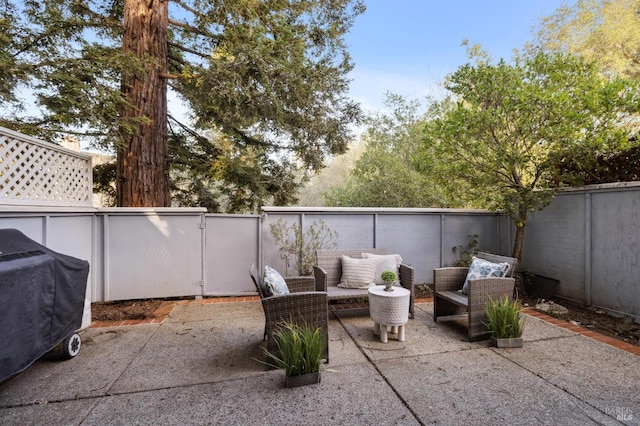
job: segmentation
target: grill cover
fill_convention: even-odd
[[[32,240],[16,229],[0,229],[0,341],[0,381],[22,371],[81,327],[89,267],[89,262],[52,251]]]

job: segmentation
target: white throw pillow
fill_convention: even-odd
[[[364,288],[368,288],[374,285],[374,277],[376,269],[377,261],[376,259],[357,259],[342,255],[342,276],[338,287],[345,288],[356,288],[360,289]]]
[[[399,267],[402,262],[401,256],[397,254],[383,255],[362,252],[362,257],[366,259],[377,259],[377,265],[376,270],[374,276],[374,283],[377,285],[384,285],[385,283],[381,276],[382,272],[386,270],[390,270],[396,273],[399,280]]]
[[[279,272],[269,266],[265,266],[265,269],[263,283],[265,291],[267,296],[276,295],[282,295],[290,293],[286,282]]]
[[[463,287],[460,291],[464,294],[468,293],[469,280],[474,279],[488,277],[505,277],[510,267],[509,263],[493,263],[473,256],[471,265],[464,283]]]

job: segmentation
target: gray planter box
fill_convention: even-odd
[[[314,373],[310,373],[301,375],[293,376],[286,376],[286,380],[285,384],[287,388],[291,388],[296,387],[308,385],[320,383],[321,379],[321,375],[319,371]]]
[[[523,347],[523,338],[496,338],[492,336],[491,341],[492,346],[500,348],[519,348]]]

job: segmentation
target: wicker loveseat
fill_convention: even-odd
[[[279,350],[273,333],[285,322],[292,322],[296,324],[320,328],[324,334],[325,340],[324,359],[327,364],[329,360],[328,327],[328,304],[326,292],[315,291],[314,277],[292,277],[284,279],[291,294],[267,296],[264,294],[261,275],[259,274],[255,265],[251,265],[249,273],[260,296],[266,320],[265,324],[264,337],[267,341],[267,347],[268,351],[275,354]]]
[[[338,287],[342,274],[342,265],[341,261],[343,255],[354,258],[362,258],[362,252],[382,255],[387,254],[387,250],[383,248],[366,249],[332,250],[318,250],[316,253],[316,265],[314,265],[314,273],[316,290],[326,292],[328,301],[336,300],[359,299],[368,299],[368,289],[360,289],[344,288]],[[399,268],[399,279],[400,285],[410,291],[410,297],[409,314],[410,318],[414,319],[414,301],[415,297],[414,284],[414,272],[413,268],[402,263]]]
[[[485,325],[486,320],[485,307],[490,298],[496,300],[506,295],[512,300],[515,282],[513,275],[518,260],[514,258],[479,252],[476,257],[495,263],[509,263],[510,267],[505,278],[483,278],[469,280],[468,295],[460,293],[469,269],[465,267],[448,267],[434,269],[434,321],[453,318],[459,318],[461,314],[468,317],[468,336],[470,341],[481,340],[489,337],[489,332]]]

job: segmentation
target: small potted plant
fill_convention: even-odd
[[[511,301],[506,294],[502,299],[496,300],[490,299],[485,308],[487,319],[486,325],[492,334],[491,338],[492,344],[497,347],[522,347],[523,343],[522,336],[524,328],[524,320],[517,300]]]
[[[325,339],[322,330],[308,325],[299,325],[288,321],[273,334],[279,349],[279,353],[275,354],[267,351],[267,355],[271,362],[269,365],[284,370],[286,379],[285,384],[287,388],[319,383],[321,378],[320,373],[320,367],[325,343]]]
[[[397,276],[395,272],[391,270],[384,270],[381,274],[381,278],[385,283],[385,291],[393,291],[393,286],[397,279]]]

